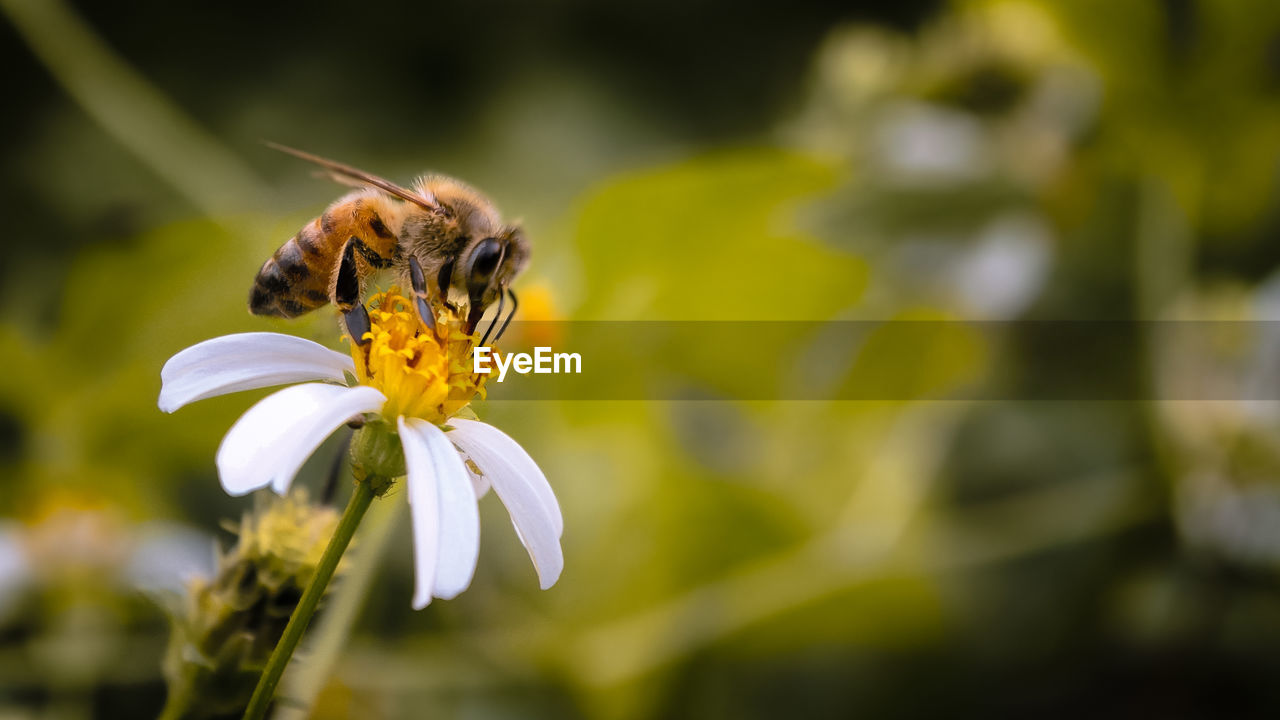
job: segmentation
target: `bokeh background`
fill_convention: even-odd
[[[1152,321],[1104,373],[1111,401],[913,401],[981,373],[1044,389],[1073,381],[1072,353],[1040,353],[1017,320],[1279,320],[1280,5],[1263,0],[1105,0],[744,4],[725,2],[390,3],[358,8],[316,3],[130,3],[0,0],[5,258],[0,276],[0,718],[150,717],[163,705],[167,607],[254,501],[222,494],[212,464],[222,434],[262,391],[206,401],[167,417],[155,408],[161,364],[179,348],[221,333],[275,329],[339,346],[332,311],[293,324],[248,316],[245,295],[258,264],[341,191],[259,140],[289,143],[404,182],[428,168],[469,179],[525,223],[536,249],[520,285],[527,320],[665,320],[986,319],[1013,323],[936,348],[836,342],[804,326],[767,336],[794,359],[740,378],[774,388],[902,387],[879,402],[743,402],[716,393],[713,377],[675,378],[688,401],[506,401],[497,390],[476,411],[518,439],[546,471],[565,511],[565,574],[543,593],[498,501],[482,501],[482,557],[473,587],[458,599],[411,612],[411,553],[400,495],[374,513],[338,600],[352,619],[349,639],[334,620],[288,690],[323,717],[609,718],[1041,716],[1274,717],[1280,700],[1280,411],[1275,402],[1168,401],[1185,395],[1274,397],[1277,337],[1255,322],[1210,343],[1181,342]],[[338,446],[329,442],[300,477],[317,489]]]

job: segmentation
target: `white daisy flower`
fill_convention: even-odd
[[[473,374],[467,366],[475,338],[461,332],[458,317],[439,317],[434,332],[423,327],[407,300],[394,289],[370,300],[371,329],[347,356],[302,338],[267,332],[228,335],[203,342],[175,354],[163,367],[159,408],[170,413],[193,401],[237,391],[300,382],[268,396],[247,411],[227,433],[217,453],[218,474],[225,490],[236,497],[267,486],[284,495],[302,464],[333,431],[356,417],[400,440],[411,508],[416,576],[413,608],[422,609],[435,597],[451,599],[470,586],[480,550],[477,500],[491,487],[506,506],[519,537],[532,558],[543,590],[552,586],[561,574],[563,518],[551,487],[533,459],[508,435],[486,423],[453,417],[482,391],[486,375]]]

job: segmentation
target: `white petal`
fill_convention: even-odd
[[[449,423],[454,429],[448,435],[480,468],[508,510],[518,535],[528,551],[537,569],[541,586],[544,590],[555,583],[563,569],[563,557],[559,539],[563,531],[563,521],[557,501],[544,475],[527,453],[511,438],[496,428],[481,422],[453,418]]]
[[[224,489],[231,495],[238,496],[271,484],[277,492],[283,494],[306,459],[335,429],[357,415],[378,410],[385,402],[385,397],[376,389],[364,386],[350,388],[325,384],[313,383],[290,387],[266,397],[243,415],[227,433],[217,453],[217,466]]]
[[[460,448],[455,445],[455,450],[464,455],[464,466],[470,479],[476,499],[481,499],[489,492],[491,485],[488,479],[483,475],[473,471],[471,465],[465,462],[465,452]]]
[[[350,357],[303,338],[276,333],[258,332],[222,336],[205,341],[181,351],[168,360],[161,372],[162,384],[158,405],[165,412],[171,412],[194,401],[233,392],[289,383],[321,380],[344,382],[344,372],[354,373],[354,365]]]
[[[452,441],[475,462],[484,474],[476,484],[487,490],[495,474],[502,473],[513,473],[524,479],[538,496],[551,518],[557,539],[563,534],[563,520],[557,500],[545,476],[536,463],[516,441],[494,426],[478,421],[452,417],[448,423],[454,429],[446,436]]]
[[[406,427],[401,417],[398,422],[406,463],[409,502],[411,513],[415,575],[415,588],[412,604],[414,610],[423,609],[430,603],[438,564],[440,538],[439,527],[439,505],[432,460],[429,449],[422,438]]]
[[[469,467],[468,472],[470,477],[475,497],[479,499],[483,498],[491,489],[491,485],[486,477],[471,472]]]
[[[475,494],[462,461],[455,449],[439,428],[423,420],[401,418],[399,423],[401,440],[405,450],[410,499],[414,521],[415,554],[418,576],[414,602],[415,610],[425,606],[432,596],[448,599],[455,597],[469,586],[473,577],[479,553],[479,517]],[[434,577],[423,572],[424,565],[431,561],[429,549],[434,550]],[[435,529],[434,548],[431,538],[425,536],[430,529]],[[425,522],[419,523],[420,512]]]

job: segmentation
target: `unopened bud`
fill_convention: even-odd
[[[402,476],[406,473],[403,448],[399,437],[394,428],[385,423],[376,421],[365,424],[353,436],[351,446],[352,472],[357,482],[367,482],[376,496],[382,496],[391,486],[395,478]]]
[[[302,490],[283,498],[272,497],[267,505],[245,514],[236,530],[239,536],[236,545],[220,557],[214,578],[192,582],[180,617],[174,617],[174,629],[165,662],[165,673],[169,688],[169,700],[163,718],[199,718],[238,717],[252,695],[259,676],[315,570],[340,518],[334,508],[312,504]]]

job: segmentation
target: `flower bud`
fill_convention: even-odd
[[[245,514],[239,525],[237,544],[219,558],[214,578],[197,580],[190,585],[185,606],[174,620],[174,629],[165,661],[165,673],[169,688],[169,698],[164,717],[199,718],[239,717],[253,692],[261,672],[314,572],[340,517],[333,508],[312,504],[302,490],[282,499],[274,496],[264,505]]]
[[[399,437],[394,428],[384,423],[375,421],[362,426],[352,438],[351,449],[352,471],[357,482],[367,482],[376,496],[382,496],[391,486],[395,478],[405,475],[406,471],[403,448]]]

